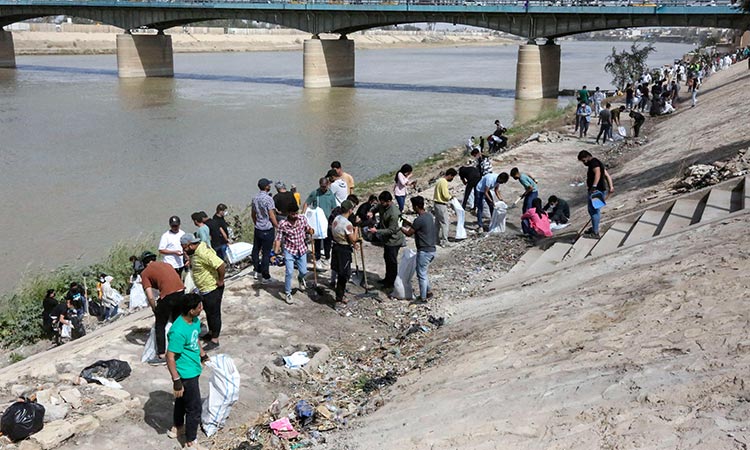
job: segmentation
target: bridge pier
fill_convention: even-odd
[[[519,46],[516,79],[516,99],[556,98],[559,93],[560,58],[561,53],[560,46],[550,39],[545,45],[540,46],[533,42]]]
[[[11,31],[5,31],[0,28],[0,68],[14,68],[16,67],[13,38]]]
[[[344,87],[354,86],[355,58],[354,41],[348,39],[343,34],[339,40],[321,39],[316,35],[311,39],[305,40],[303,47],[303,84],[305,88]]]
[[[172,38],[160,32],[158,34],[143,34],[133,35],[129,33],[116,35],[118,73],[120,78],[157,77],[174,77]]]

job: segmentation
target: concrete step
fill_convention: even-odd
[[[593,257],[609,253],[617,249],[622,243],[634,225],[634,221],[619,221],[614,223],[609,229],[599,240],[596,245],[592,250],[590,254]]]
[[[521,277],[531,265],[535,263],[545,252],[545,251],[537,247],[531,247],[527,251],[507,273],[502,277],[503,281],[509,277]]]
[[[676,200],[669,212],[666,220],[660,232],[662,234],[672,233],[687,227],[693,223],[693,219],[696,215],[696,211],[700,202],[699,200],[683,198]]]
[[[710,192],[707,199],[703,213],[700,219],[701,222],[703,222],[719,218],[728,215],[732,210],[732,191],[718,188],[714,188]]]
[[[656,235],[660,228],[665,218],[666,212],[662,210],[648,210],[643,213],[634,226],[623,243],[623,246],[630,246],[644,241]]]
[[[548,272],[554,269],[572,246],[572,244],[556,242],[540,257],[532,264],[527,269],[524,274],[526,276],[530,276]]]
[[[595,239],[591,239],[583,237],[579,237],[577,241],[573,245],[571,249],[568,253],[564,261],[567,263],[572,263],[580,261],[584,259],[590,252],[599,241]]]

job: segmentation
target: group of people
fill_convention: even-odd
[[[491,134],[487,136],[486,141],[488,145],[488,149],[489,153],[496,153],[501,151],[507,147],[508,139],[505,135],[508,131],[506,127],[503,126],[499,119],[494,121],[495,128]],[[483,152],[485,147],[485,139],[482,135],[478,140],[473,136],[467,139],[465,146],[468,153],[469,152],[476,150]]]

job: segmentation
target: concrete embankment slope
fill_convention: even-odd
[[[611,448],[720,449],[746,448],[750,438],[746,425],[750,417],[749,390],[750,338],[746,301],[750,288],[748,213],[740,215],[618,252],[480,299],[457,304],[450,326],[434,336],[435,343],[450,350],[439,366],[401,379],[383,408],[364,420],[361,428],[351,432],[339,448],[376,449],[595,449]],[[684,167],[696,161],[715,161],[750,146],[750,134],[744,118],[750,113],[750,75],[744,63],[707,79],[697,107],[683,106],[675,116],[661,120],[648,133],[650,142],[635,150],[613,171],[616,193],[609,205],[623,205],[619,212],[606,212],[610,224],[618,213],[644,206],[644,196],[668,196],[664,189]],[[602,148],[583,142],[580,147],[596,153]],[[574,215],[585,215],[579,208]]]

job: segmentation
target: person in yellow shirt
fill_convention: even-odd
[[[448,214],[448,204],[453,197],[449,191],[448,184],[453,181],[458,172],[454,168],[450,168],[445,173],[436,183],[433,196],[434,202],[434,213],[437,229],[438,245],[442,247],[448,246],[449,219]]]
[[[191,234],[187,233],[182,236],[180,241],[184,251],[190,256],[194,282],[202,297],[203,308],[206,314],[209,333],[205,336],[208,341],[204,347],[204,351],[209,351],[219,347],[219,337],[221,330],[221,305],[224,288],[224,280],[226,267],[224,261],[217,256],[216,252],[199,239]]]

